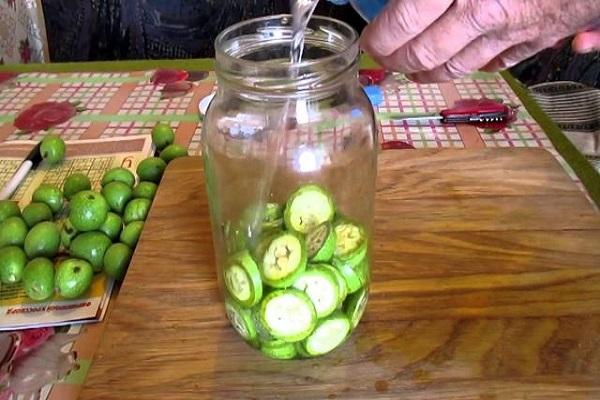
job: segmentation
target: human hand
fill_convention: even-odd
[[[444,81],[461,77],[477,70],[494,71],[507,68],[570,36],[586,29],[600,16],[600,1],[596,0],[390,0],[386,7],[363,31],[361,42],[363,49],[384,67],[407,74],[410,79],[422,82]],[[579,51],[589,51],[593,48],[600,48],[600,31],[581,32],[574,40],[574,50]]]
[[[600,17],[592,25],[589,30],[584,31],[577,34],[573,40],[572,45],[574,51],[580,53],[585,53],[593,51],[600,51]]]

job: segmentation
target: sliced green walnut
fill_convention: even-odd
[[[307,255],[310,262],[328,262],[332,259],[336,246],[336,240],[335,231],[329,222],[324,222],[308,232],[306,236]]]
[[[255,340],[257,336],[257,331],[253,321],[252,314],[249,309],[245,309],[231,299],[225,299],[225,307],[226,315],[233,327],[239,335],[243,337],[245,341],[251,342]]]
[[[288,342],[295,342],[300,341],[308,337],[314,329],[317,323],[317,317],[315,308],[309,297],[304,292],[291,288],[290,289],[278,290],[269,294],[262,300],[259,313],[261,324],[272,337]]]
[[[262,221],[262,229],[272,229],[281,228],[283,225],[283,208],[281,204],[277,203],[270,202],[265,205]]]
[[[260,347],[261,352],[262,352],[267,356],[274,359],[278,359],[287,360],[296,358],[297,354],[297,351],[294,343],[281,343],[283,344],[275,345],[265,344]]]
[[[276,338],[270,334],[268,329],[264,326],[262,320],[260,316],[261,304],[259,304],[251,308],[252,319],[257,332],[257,341],[262,345],[266,344],[275,346],[276,345],[280,345],[286,343],[285,341]]]
[[[250,233],[247,241],[251,248],[251,252],[253,256],[258,263],[261,264],[267,250],[271,244],[274,239],[284,233],[284,231],[278,229],[276,230],[269,230],[261,232],[260,234],[253,237]],[[250,228],[247,227],[249,232]]]
[[[368,291],[366,288],[362,288],[362,289],[358,291],[350,296],[348,298],[344,304],[343,309],[350,322],[353,329],[357,326],[363,315],[368,301]]]
[[[317,318],[322,318],[328,316],[339,306],[340,290],[336,276],[332,271],[325,267],[317,265],[309,268],[298,277],[294,283],[293,287],[306,293],[315,307]]]
[[[339,290],[338,297],[338,308],[344,302],[348,294],[348,290],[345,279],[338,269],[328,264],[317,264],[322,268],[329,270],[336,278],[338,285]]]
[[[285,341],[274,337],[269,334],[262,336],[259,333],[259,338],[260,346],[263,347],[278,347],[288,343],[288,342]]]
[[[334,266],[340,273],[343,277],[345,281],[348,293],[350,294],[355,292],[365,286],[368,280],[369,274],[368,268],[368,264],[365,259],[363,262],[355,266],[349,263],[335,263]]]
[[[270,229],[279,228],[283,226],[283,208],[281,204],[273,202],[268,202],[263,205],[261,210],[256,208],[256,206],[248,208],[246,217],[250,220],[258,214],[261,220],[263,229]]]
[[[261,258],[261,275],[264,282],[268,285],[277,288],[285,288],[291,286],[298,276],[305,270],[307,262],[305,245],[303,240],[299,235],[289,232],[277,232],[266,241],[267,245],[258,245],[265,249]]]
[[[243,251],[231,257],[227,266],[224,271],[224,276],[225,284],[232,297],[242,305],[246,307],[251,307],[259,302],[262,297],[263,291],[262,284],[258,267],[255,262],[247,251]]]
[[[272,335],[270,330],[264,324],[264,320],[261,316],[262,302],[252,308],[251,311],[253,320],[257,333],[257,337],[256,342],[259,343],[259,348],[263,346],[272,347],[276,347],[281,346],[288,343],[287,341],[276,337]],[[265,292],[263,297],[265,298],[273,292]]]
[[[309,355],[320,355],[328,353],[339,346],[346,338],[350,330],[351,323],[343,312],[336,311],[329,317],[320,321],[310,336],[303,343],[304,348]]]
[[[244,224],[255,229],[260,229],[261,232],[277,229],[283,227],[283,208],[281,204],[273,202],[268,202],[262,205],[253,205],[248,207],[244,212],[242,216],[242,220]]]
[[[363,228],[351,222],[344,221],[336,224],[334,228],[336,240],[336,244],[334,254],[334,262],[348,264],[352,266],[355,266],[361,263],[365,258],[367,251],[367,239],[365,231]]]
[[[304,347],[304,342],[295,342],[294,345],[296,349],[297,356],[300,358],[311,358],[315,356],[310,354],[309,354]]]
[[[284,214],[284,219],[286,227],[290,230],[305,234],[319,225],[325,222],[334,220],[335,210],[334,202],[330,194],[326,190],[319,186],[314,184],[309,184],[302,186],[292,194],[287,202]]]

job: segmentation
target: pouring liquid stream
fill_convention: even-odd
[[[287,141],[286,139],[289,135],[290,124],[288,124],[289,115],[292,108],[306,107],[304,100],[298,100],[287,100],[283,105],[279,122],[279,127],[268,135],[267,140],[268,156],[263,183],[259,189],[259,204],[266,204],[269,200],[272,185],[274,177],[280,157],[285,155],[284,145]],[[313,14],[318,3],[318,0],[290,0],[292,19],[292,37],[290,45],[290,72],[289,76],[292,81],[297,78],[298,70],[294,68],[294,64],[301,63],[304,49],[305,35],[305,31],[309,21]],[[260,229],[264,209],[260,208],[251,222],[250,232],[248,232],[251,242],[255,242],[260,233]]]
[[[301,62],[304,46],[304,32],[310,19],[311,18],[318,3],[318,0],[291,0],[292,17],[293,19],[292,23],[293,35],[290,50],[290,60],[292,64]]]

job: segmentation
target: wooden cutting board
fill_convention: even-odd
[[[244,344],[227,324],[217,288],[209,219],[200,158],[179,159],[170,165],[161,184],[135,256],[108,321],[107,330],[86,381],[81,399],[565,399],[600,399],[600,216],[549,153],[536,149],[386,151],[381,154],[376,208],[375,261],[372,273],[372,295],[363,321],[344,346],[323,358],[299,361],[273,361]]]

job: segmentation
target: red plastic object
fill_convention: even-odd
[[[466,99],[457,101],[452,108],[439,112],[443,119],[442,123],[451,124],[457,124],[464,123],[474,125],[482,129],[500,130],[505,128],[516,119],[517,113],[515,108],[497,101],[483,98],[484,99]]]
[[[387,73],[385,69],[359,69],[359,79],[361,83],[366,86],[371,85],[377,85],[381,83],[386,77]]]
[[[2,83],[11,79],[17,76],[18,75],[17,73],[7,72],[0,72],[0,83]]]
[[[39,328],[29,329],[18,332],[19,336],[18,346],[15,353],[14,358],[16,360],[23,356],[24,356],[33,351],[39,347],[51,337],[55,334],[54,328],[50,327],[45,328]]]
[[[186,70],[164,69],[159,69],[153,74],[151,78],[151,82],[156,85],[159,84],[167,84],[186,80],[189,78],[189,74]]]
[[[194,86],[192,82],[188,81],[179,81],[165,84],[162,90],[161,98],[173,98],[183,96],[187,94]]]
[[[69,120],[76,115],[77,111],[76,107],[72,104],[68,102],[43,102],[35,104],[21,112],[16,118],[14,122],[14,126],[23,131],[30,132],[45,130],[65,122]]]

